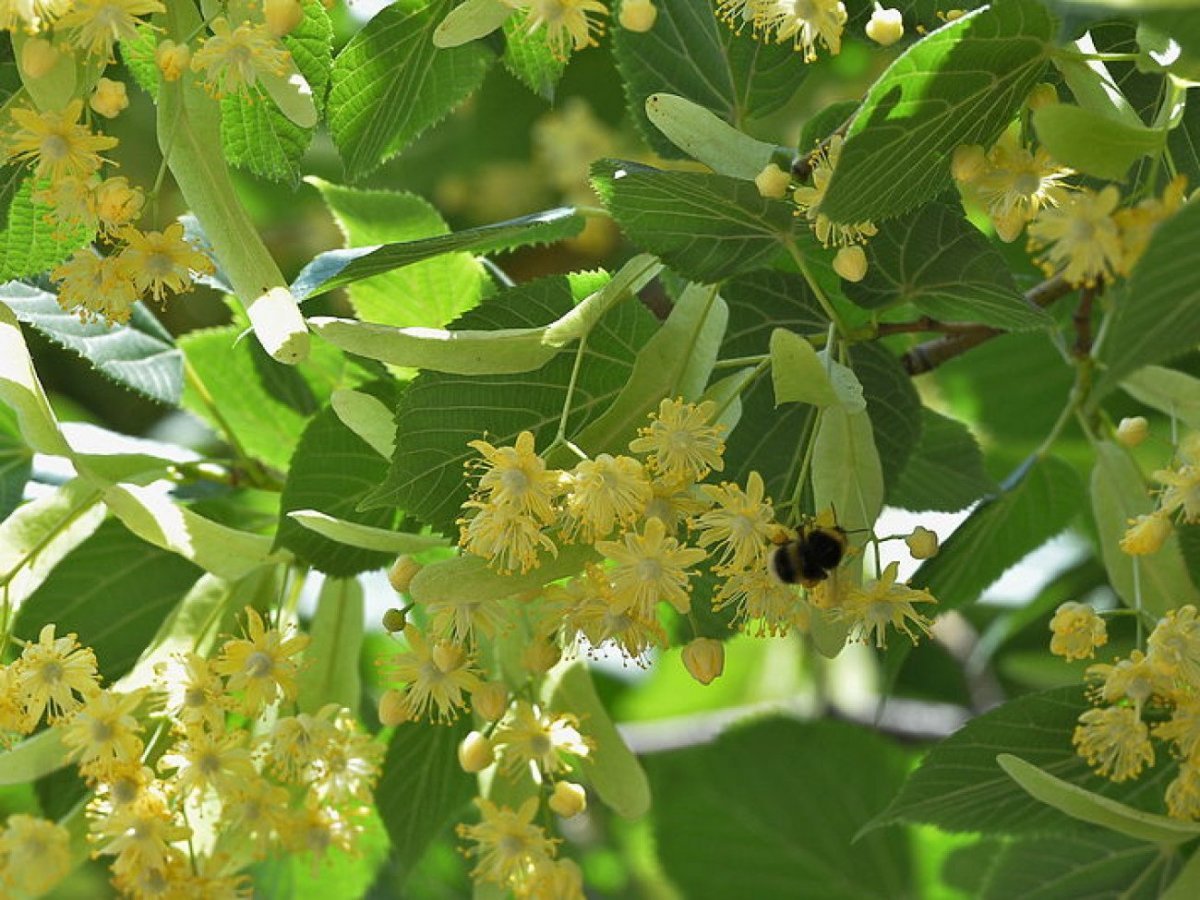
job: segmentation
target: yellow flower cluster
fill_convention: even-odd
[[[803,53],[806,62],[816,61],[818,41],[833,55],[840,54],[842,34],[849,15],[841,0],[805,0],[801,2],[782,2],[778,0],[717,0],[716,7],[720,17],[733,27],[740,28],[749,22],[755,37],[767,42],[792,42],[795,49]]]
[[[1147,642],[1146,653],[1135,649],[1128,658],[1089,667],[1086,674],[1093,683],[1091,694],[1096,706],[1082,713],[1072,739],[1079,753],[1099,774],[1117,783],[1138,776],[1144,768],[1155,765],[1154,739],[1168,745],[1172,756],[1180,761],[1179,775],[1166,787],[1165,800],[1170,816],[1191,821],[1200,818],[1200,623],[1196,607],[1188,605],[1172,611],[1157,623]]]
[[[383,746],[358,730],[350,711],[329,705],[314,714],[286,712],[296,696],[299,657],[309,639],[266,626],[257,612],[248,608],[245,637],[226,640],[211,660],[195,653],[180,654],[159,666],[151,686],[130,692],[101,687],[94,652],[78,644],[74,635],[55,637],[55,625],[47,625],[14,663],[0,670],[0,723],[10,733],[27,734],[43,720],[58,731],[63,747],[94,794],[85,811],[94,857],[109,857],[115,887],[132,897],[193,896],[248,896],[250,884],[242,869],[274,852],[323,854],[330,847],[352,850],[378,771]],[[33,893],[45,891],[70,870],[69,836],[61,826],[15,815],[0,836],[0,882]]]
[[[1152,513],[1139,516],[1129,522],[1129,527],[1119,545],[1123,551],[1134,556],[1150,555],[1158,551],[1173,531],[1173,525],[1176,520],[1191,524],[1200,523],[1200,432],[1190,432],[1178,443],[1174,459],[1168,468],[1157,470],[1151,476],[1163,487],[1159,490],[1156,509]]]

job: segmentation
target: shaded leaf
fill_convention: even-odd
[[[985,495],[996,491],[997,486],[984,469],[982,452],[977,441],[964,424],[923,407],[920,413],[921,425],[920,436],[897,480],[889,485],[888,504],[918,512],[930,510],[934,511],[953,512],[963,509]]]

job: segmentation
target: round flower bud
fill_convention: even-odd
[[[460,765],[466,773],[477,773],[485,769],[493,763],[495,755],[492,743],[485,735],[478,731],[471,731],[459,744],[457,752]]]
[[[543,674],[551,669],[561,658],[561,649],[554,643],[547,640],[536,640],[525,649],[522,655],[522,665],[528,671],[534,674]]]
[[[415,575],[421,570],[422,566],[407,555],[400,555],[388,571],[388,581],[397,593],[403,593],[407,592]]]
[[[638,33],[643,33],[651,30],[657,18],[657,10],[651,0],[622,0],[619,16],[619,23],[624,29]]]
[[[1091,606],[1074,602],[1065,602],[1058,607],[1050,623],[1050,628],[1053,634],[1050,645],[1051,652],[1068,660],[1078,660],[1093,657],[1095,649],[1107,643],[1108,638],[1105,623]]]
[[[461,647],[449,641],[441,641],[432,648],[430,655],[433,662],[442,673],[449,672],[459,667],[463,661],[464,653]]]
[[[89,105],[93,111],[106,118],[114,118],[129,105],[125,83],[101,77],[98,82],[89,101]]]
[[[488,682],[481,685],[472,692],[472,709],[487,721],[497,721],[503,716],[508,706],[509,700],[508,688],[502,682]]]
[[[389,689],[380,697],[378,712],[381,724],[386,727],[396,727],[412,718],[410,709],[407,702],[406,692],[396,689]]]
[[[720,641],[708,638],[696,638],[683,649],[682,654],[685,666],[694,679],[703,685],[708,685],[722,674],[724,665],[724,646]]]
[[[552,794],[547,804],[552,811],[563,818],[571,818],[583,812],[587,805],[586,791],[581,785],[565,781],[560,781],[555,783]]]
[[[382,624],[385,630],[390,634],[395,634],[403,631],[407,623],[406,614],[404,610],[394,608],[390,608],[383,613]]]
[[[49,73],[58,61],[60,53],[50,41],[42,38],[30,38],[25,43],[21,51],[20,66],[24,75],[34,78],[39,78]]]
[[[780,199],[786,196],[789,188],[791,179],[790,174],[782,169],[775,163],[769,163],[754,179],[757,188],[761,196],[774,199]]]
[[[274,36],[281,37],[289,33],[303,20],[304,12],[299,0],[264,0],[263,7],[264,19],[268,29]]]
[[[868,263],[864,249],[859,245],[855,244],[843,247],[837,252],[833,261],[833,269],[842,279],[852,282],[859,282],[864,278],[868,267]]]
[[[1144,416],[1122,418],[1116,432],[1116,441],[1123,446],[1130,448],[1140,445],[1148,435],[1148,421]]]
[[[937,13],[945,22],[949,23],[955,21],[965,15],[965,10],[959,9],[952,9],[942,13]]]
[[[939,550],[939,543],[937,535],[932,531],[918,525],[905,540],[912,557],[919,560],[928,559],[936,556]]]
[[[954,179],[959,182],[970,182],[974,180],[982,173],[986,166],[986,157],[982,146],[973,144],[957,146],[952,155],[951,172]]]
[[[883,8],[877,2],[871,17],[865,29],[868,38],[880,45],[885,47],[890,46],[899,40],[904,35],[904,27],[900,10],[892,8]]]
[[[191,60],[191,51],[187,44],[177,44],[170,40],[163,40],[158,45],[155,52],[155,62],[164,80],[169,82],[179,80],[188,68]]]
[[[1135,520],[1130,520],[1130,526],[1121,540],[1119,546],[1122,551],[1130,555],[1148,555],[1157,552],[1172,532],[1173,528],[1171,521],[1168,517],[1159,513],[1142,515]]]
[[[1026,107],[1032,111],[1059,102],[1057,90],[1053,84],[1043,82],[1038,84],[1032,89],[1025,102]]]

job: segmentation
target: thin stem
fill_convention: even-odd
[[[790,511],[789,519],[793,524],[799,521],[798,511],[803,490],[812,461],[815,445],[815,440],[819,427],[822,414],[822,410],[818,408],[813,416],[811,429],[806,429],[805,438],[805,452],[798,470],[792,496],[788,504]]]
[[[566,438],[566,429],[574,393],[586,346],[588,334],[585,332],[580,339],[573,365],[556,434],[551,446],[552,447],[561,443],[569,443]],[[570,445],[575,452],[582,453],[574,445]],[[587,458],[585,454],[582,458]]]
[[[729,358],[716,361],[713,366],[713,370],[718,370],[734,368],[741,368],[749,366],[756,366],[765,360],[769,360],[769,354],[758,354],[749,356]]]
[[[711,421],[715,422],[719,420],[731,403],[752,386],[771,364],[770,356],[766,355],[760,360],[743,384],[720,404],[711,416]]]
[[[1134,609],[1137,614],[1136,623],[1136,645],[1140,650],[1143,646],[1142,595],[1140,571],[1140,557],[1134,554],[1133,558],[1134,601],[1135,603]]]
[[[248,461],[250,457],[226,418],[194,368],[185,356],[183,362],[185,380],[196,392],[207,409],[221,430],[224,438],[230,445],[239,461]]]
[[[844,335],[848,333],[847,327],[823,290],[816,281],[803,255],[799,250],[794,241],[788,240],[787,245],[788,251],[818,302],[829,319],[837,328],[838,333]]]

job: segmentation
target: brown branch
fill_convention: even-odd
[[[1081,292],[1080,301],[1074,313],[1072,318],[1076,333],[1076,340],[1073,352],[1076,358],[1084,358],[1090,353],[1092,346],[1092,315],[1093,303],[1099,288],[1092,286],[1087,286]]]
[[[979,327],[973,324],[965,323],[947,323],[936,320],[928,316],[923,316],[915,320],[905,322],[881,323],[876,326],[875,336],[880,337],[905,333],[930,332],[940,332],[950,334],[966,332]]]
[[[980,325],[973,325],[964,330],[919,344],[900,357],[900,362],[907,372],[913,376],[925,373],[1000,334],[1007,333],[1001,329]],[[1036,285],[1025,294],[1026,301],[1041,308],[1048,307],[1056,300],[1072,292],[1076,288],[1058,275]]]

